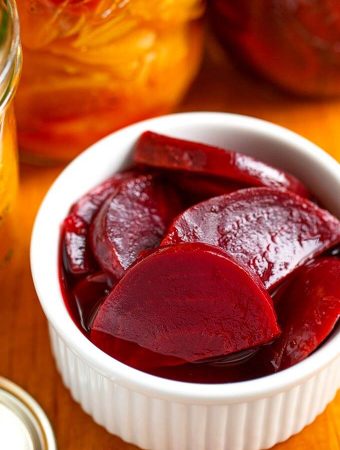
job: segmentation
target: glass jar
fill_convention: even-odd
[[[38,162],[68,160],[98,139],[123,126],[142,119],[167,112],[178,103],[196,72],[200,61],[202,34],[200,19],[204,9],[204,0],[18,0],[24,61],[23,73],[16,100],[16,110],[20,148],[26,160]]]
[[[15,7],[14,0],[0,0],[0,278],[3,273],[3,268],[11,257],[13,250],[13,211],[17,190],[18,175],[17,164],[17,155],[16,132],[15,122],[13,110],[13,98],[18,82],[21,65],[21,55],[19,37],[19,26],[17,14]]]

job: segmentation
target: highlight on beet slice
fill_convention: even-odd
[[[161,245],[169,245],[184,242],[203,242],[221,247],[239,263],[248,267],[251,271],[259,276],[267,289],[273,288],[298,266],[308,259],[318,255],[340,241],[340,222],[327,211],[320,208],[313,203],[292,193],[268,188],[249,188],[226,195],[213,198],[193,206],[182,213],[173,222]]]
[[[190,362],[197,361],[221,355],[225,355],[271,342],[280,332],[277,323],[272,301],[259,279],[226,255],[221,249],[202,243],[182,244],[157,249],[153,253],[137,263],[130,268],[101,305],[93,322],[91,333],[91,339],[100,349],[103,344],[102,336],[106,335],[134,343],[143,348],[159,354]],[[159,358],[155,364],[161,364]]]
[[[134,172],[130,171],[117,174],[95,187],[83,196],[71,207],[70,212],[64,221],[63,226],[63,255],[65,266],[69,272],[75,275],[86,274],[90,272],[92,268],[88,245],[88,231],[89,225],[100,207],[107,197],[113,193],[121,182],[133,176]]]
[[[158,134],[147,130],[140,137],[135,147],[134,161],[139,164],[164,169],[174,169],[221,177],[233,180],[253,186],[263,186],[288,190],[304,197],[309,197],[308,191],[301,181],[284,171],[244,154],[200,143],[175,138]]]
[[[71,213],[64,221],[62,227],[62,255],[65,269],[74,275],[80,275],[88,273],[91,269],[91,256],[89,253],[87,246],[87,225],[81,218]]]
[[[158,246],[164,235],[169,224],[180,210],[180,202],[174,189],[167,185],[159,174],[147,174],[123,181],[114,193],[106,200],[93,220],[90,231],[90,242],[93,253],[100,266],[105,270],[120,278],[128,267],[136,260],[141,252],[148,249],[152,249]]]
[[[278,340],[261,351],[259,356],[265,365],[270,362],[271,370],[275,372],[289,367],[303,360],[315,350],[330,334],[334,328],[340,316],[340,260],[336,258],[321,258],[311,264],[300,268],[293,280],[278,293],[277,310],[280,324],[282,328],[282,333]]]

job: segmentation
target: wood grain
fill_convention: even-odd
[[[46,191],[62,168],[36,168],[21,166],[21,184],[16,215],[16,244],[15,253],[1,284],[0,315],[1,319],[0,340],[0,374],[11,379],[30,392],[45,409],[54,427],[60,450],[132,450],[134,447],[109,434],[90,419],[72,399],[68,391],[64,387],[57,372],[50,351],[46,322],[38,302],[31,279],[29,264],[29,241],[33,220],[39,205]],[[237,69],[226,59],[213,42],[210,42],[202,70],[180,109],[184,111],[195,110],[209,110],[235,112],[260,117],[283,125],[300,133],[318,144],[340,160],[340,100],[317,101],[303,100],[288,96],[277,91],[271,86],[249,77]],[[275,450],[340,450],[340,392],[323,414],[296,436],[275,447]]]

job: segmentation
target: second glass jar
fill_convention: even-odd
[[[14,1],[10,0],[0,0],[0,281],[3,282],[6,276],[6,272],[7,264],[11,258],[15,248],[14,241],[15,235],[14,231],[17,221],[15,217],[15,206],[18,183],[17,150],[16,143],[16,131],[13,107],[13,99],[18,83],[21,66],[21,51],[19,39],[19,24]]]
[[[19,143],[25,159],[35,162],[48,162],[69,160],[86,147],[112,131],[135,121],[167,112],[178,103],[197,70],[201,52],[201,25],[199,20],[204,10],[203,0],[149,0],[17,0],[21,22],[24,63],[22,78],[16,100],[16,112],[18,124]]]

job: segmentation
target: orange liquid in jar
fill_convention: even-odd
[[[14,249],[14,209],[18,183],[16,131],[13,109],[12,105],[0,118],[0,278],[3,274],[3,270],[7,263],[11,259]]]
[[[0,0],[0,281],[4,280],[5,270],[14,250],[14,230],[15,228],[14,211],[18,182],[17,147],[15,121],[13,107],[13,98],[18,82],[21,65],[21,55],[19,37],[18,17],[17,16],[14,2],[11,0]]]
[[[43,162],[69,159],[94,142],[112,131],[135,121],[167,112],[173,108],[180,100],[197,70],[200,59],[202,30],[199,21],[204,9],[203,0],[18,0],[24,58],[23,73],[16,100],[16,109],[20,147],[26,159]]]

